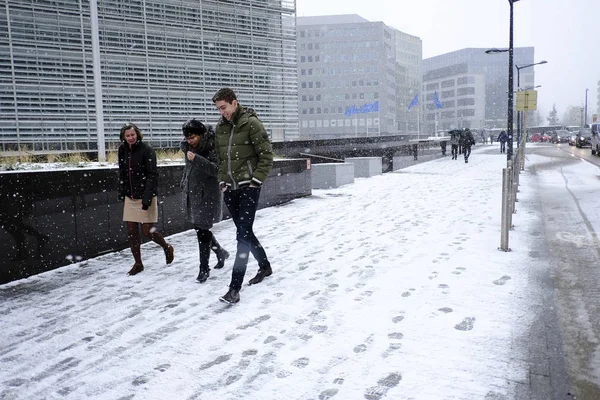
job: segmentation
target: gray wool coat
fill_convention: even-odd
[[[181,141],[180,148],[184,153],[185,165],[180,185],[182,192],[182,205],[185,211],[186,220],[190,221],[196,228],[209,229],[222,219],[222,193],[219,187],[217,176],[218,155],[215,149],[214,132],[211,127],[196,150],[185,141]],[[188,160],[187,151],[192,151],[197,155],[192,161]]]

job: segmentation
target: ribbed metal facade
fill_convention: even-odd
[[[117,144],[119,129],[125,121],[138,124],[150,142],[159,147],[175,146],[181,139],[181,124],[191,116],[214,124],[219,116],[210,98],[220,87],[229,86],[236,91],[241,104],[254,107],[274,141],[298,136],[295,0],[98,0],[98,18],[105,135],[108,149]],[[97,145],[90,7],[88,0],[1,0],[0,12],[0,152],[24,148],[39,151],[94,150]]]

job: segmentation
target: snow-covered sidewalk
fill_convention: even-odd
[[[126,275],[133,261],[128,249],[0,286],[0,331],[0,399],[274,399],[512,399],[519,385],[528,385],[525,339],[535,311],[528,284],[529,264],[527,238],[522,234],[535,219],[535,213],[519,212],[517,232],[511,232],[511,241],[519,241],[519,248],[507,253],[498,250],[500,235],[501,173],[507,158],[493,146],[477,146],[467,164],[449,156],[376,177],[356,179],[356,183],[332,190],[313,190],[313,196],[258,212],[254,230],[269,255],[274,274],[258,285],[241,289],[241,302],[232,306],[217,301],[228,289],[233,256],[222,270],[213,270],[206,284],[196,284],[198,253],[195,233],[191,230],[168,238],[175,248],[175,263],[165,267],[162,249],[152,243],[143,245],[144,272],[132,277]],[[215,226],[214,233],[225,248],[235,251],[235,228],[229,219]],[[255,274],[257,263],[251,260],[245,282]],[[529,192],[522,190],[520,208],[526,207]],[[522,173],[521,183],[525,188],[530,177]]]

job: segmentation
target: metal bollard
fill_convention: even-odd
[[[509,183],[510,179],[509,174],[510,172],[508,168],[503,168],[502,185],[502,195],[501,218],[501,243],[500,248],[504,251],[509,251],[509,228],[510,224],[508,220],[510,214],[508,204],[509,206]]]

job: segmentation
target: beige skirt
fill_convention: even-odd
[[[150,207],[146,210],[142,209],[142,199],[132,199],[127,196],[126,195],[124,203],[123,216],[123,221],[129,222],[148,223],[155,223],[158,221],[158,217],[157,196],[153,197]]]

